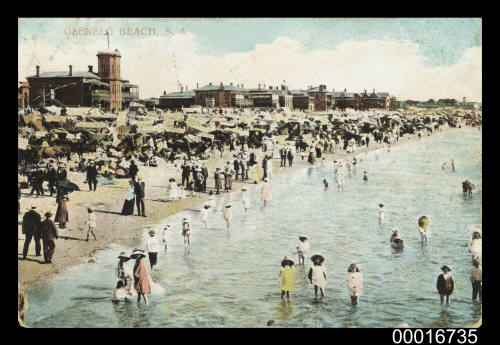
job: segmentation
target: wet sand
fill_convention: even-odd
[[[133,246],[142,235],[144,225],[155,224],[168,217],[182,211],[191,209],[198,210],[203,202],[208,199],[208,193],[186,198],[173,202],[167,202],[168,194],[168,179],[174,177],[177,183],[181,182],[180,160],[157,167],[146,167],[139,164],[139,174],[146,184],[145,203],[147,217],[137,216],[137,209],[134,207],[134,215],[126,216],[120,215],[126,193],[127,179],[117,179],[115,185],[98,185],[96,191],[88,192],[88,185],[84,184],[85,174],[68,171],[68,178],[79,186],[80,190],[70,194],[68,203],[69,219],[66,229],[59,229],[59,239],[55,240],[56,248],[51,264],[44,264],[43,255],[36,257],[34,241],[31,242],[26,261],[22,259],[22,252],[25,236],[21,232],[22,216],[33,205],[37,205],[37,211],[43,216],[45,212],[50,211],[55,214],[57,207],[54,197],[49,197],[46,189],[46,197],[27,196],[32,189],[24,189],[20,200],[21,212],[18,216],[18,280],[24,288],[34,282],[55,277],[70,267],[81,263],[94,264],[94,253],[114,243],[126,246]],[[225,162],[234,160],[233,155],[240,151],[238,146],[235,151],[225,150],[221,159],[219,151],[208,160],[203,161],[209,172],[206,191],[214,190],[214,172],[216,167],[224,168]],[[273,178],[279,178],[279,174],[310,166],[305,156],[303,160],[298,152],[293,160],[293,167],[279,167],[280,159],[273,159]],[[371,140],[369,148],[364,146],[353,153],[340,152],[334,155],[324,154],[326,161],[342,159],[384,147],[388,144],[377,144]],[[91,235],[89,241],[85,241],[87,230],[86,222],[88,217],[87,206],[92,206],[97,217],[96,242]],[[233,180],[233,193],[246,184],[253,184],[252,169],[249,169],[249,180],[244,182]],[[417,136],[406,135],[397,142],[392,143],[391,147],[407,144],[410,136],[412,142],[418,141]],[[258,149],[254,150],[262,177],[262,170],[260,166],[264,153]],[[226,196],[228,193],[221,191],[217,198]],[[321,165],[321,159],[317,159],[316,165]],[[173,231],[181,231],[173,225]],[[332,170],[332,182],[335,177]]]

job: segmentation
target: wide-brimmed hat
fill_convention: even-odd
[[[229,203],[224,207],[229,208],[231,207],[231,204]]]
[[[325,258],[320,254],[316,254],[311,257],[311,261],[314,262],[319,261],[320,264],[324,262]]]
[[[306,239],[307,241],[308,237],[309,236],[304,235],[299,235],[299,240]]]
[[[441,268],[441,270],[445,271],[446,270],[451,271],[451,268],[449,266],[445,265],[444,264]]]
[[[119,256],[117,257],[119,258],[128,259],[126,260],[130,259],[130,256],[125,253],[126,252],[121,252]]]
[[[89,211],[93,211],[93,209],[90,205],[87,209]]]
[[[51,217],[53,214],[49,211],[45,213],[45,217]]]
[[[348,269],[348,272],[359,272],[359,266],[358,268],[357,264],[354,263],[350,265]]]
[[[286,257],[282,260],[281,265],[283,267],[287,265],[294,265],[294,261],[288,256],[284,256]]]
[[[139,175],[137,178],[138,181],[141,181],[142,179]]]
[[[148,233],[151,235],[154,235],[155,233],[155,231],[154,230],[150,230]]]
[[[383,203],[379,203],[379,207],[383,207],[385,205]]]
[[[34,205],[33,206],[32,204],[31,209],[35,209],[38,207]]]
[[[205,210],[206,209],[211,208],[209,207],[211,206],[207,204],[203,206]]]
[[[184,223],[188,222],[187,218],[183,218],[182,223]]]
[[[241,188],[242,191],[247,191],[247,189],[245,188]]]
[[[135,259],[139,257],[139,256],[144,257],[146,257],[145,253],[144,255],[144,250],[137,248],[135,248],[133,252],[130,256],[130,258]]]

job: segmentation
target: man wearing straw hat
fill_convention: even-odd
[[[45,220],[41,224],[41,235],[43,246],[43,250],[45,263],[51,263],[52,257],[54,253],[55,249],[55,244],[54,239],[58,239],[59,235],[58,234],[57,228],[54,222],[49,218],[52,217],[52,213],[50,211],[45,213]]]

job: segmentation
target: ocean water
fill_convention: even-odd
[[[251,185],[252,207],[245,213],[239,192],[217,203],[217,212],[210,215],[207,230],[202,230],[199,212],[188,211],[172,216],[164,222],[172,225],[167,253],[159,253],[157,270],[152,273],[152,279],[166,289],[164,295],[152,295],[150,305],[132,303],[112,304],[111,297],[116,281],[117,256],[122,251],[132,252],[133,247],[127,248],[115,245],[97,253],[95,263],[76,266],[60,277],[31,285],[28,291],[29,309],[25,315],[25,322],[32,327],[265,327],[267,320],[274,319],[277,325],[292,327],[393,327],[403,322],[415,327],[465,327],[477,322],[480,316],[480,304],[471,300],[471,285],[469,279],[471,259],[467,246],[471,226],[481,225],[482,178],[481,133],[477,128],[452,129],[394,148],[380,155],[379,161],[372,153],[356,155],[359,163],[353,172],[346,174],[344,191],[337,190],[331,161],[326,168],[306,168],[287,173],[272,181],[272,201],[264,208],[260,199],[260,186]],[[280,262],[286,254],[298,262],[295,248],[300,234],[309,235],[311,248],[305,269],[296,265],[296,286],[290,302],[281,302],[279,280]],[[323,253],[327,270],[326,298],[314,301],[314,289],[307,279],[311,254]],[[345,283],[348,265],[357,263],[364,277],[364,292],[357,306],[352,307]],[[450,266],[456,287],[449,305],[440,305],[435,285],[442,264]],[[430,239],[427,245],[421,245],[417,221],[423,214],[430,218]],[[180,222],[185,215],[192,221],[191,245],[187,249],[183,244]],[[392,227],[398,227],[400,235],[405,241],[405,249],[399,252],[391,249],[389,242]],[[222,215],[222,207],[228,201],[232,202],[233,222],[227,231]],[[472,198],[462,197],[461,182],[467,178],[477,185]],[[378,205],[385,203],[385,222],[378,225]],[[449,168],[452,157],[456,163],[456,172],[440,169],[444,161]],[[331,186],[325,191],[322,181],[326,178]],[[367,171],[368,182],[362,181],[363,171]],[[135,245],[144,247],[144,238]]]

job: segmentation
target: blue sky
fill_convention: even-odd
[[[57,19],[44,19],[29,18],[20,20],[19,31],[19,43],[25,38],[36,37],[56,43],[62,43],[68,40],[88,42],[102,40],[104,45],[107,38],[100,36],[82,36],[72,37],[65,34],[64,29],[68,27],[112,27],[114,31],[111,40],[121,41],[132,47],[136,41],[118,34],[120,27],[156,27],[159,35],[167,35],[167,27],[172,33],[180,32],[182,28],[194,34],[201,54],[221,55],[232,52],[242,52],[251,50],[257,44],[268,44],[281,36],[289,37],[301,43],[304,49],[332,49],[346,39],[363,41],[372,39],[407,40],[419,43],[420,47],[419,53],[427,57],[426,63],[432,66],[456,63],[465,49],[482,44],[482,24],[480,19],[470,18],[339,18],[228,18],[221,19],[203,18],[183,19],[179,18],[165,19],[130,18],[86,19],[65,18]]]
[[[173,53],[180,55],[187,49],[191,55],[188,59],[192,65],[196,56],[215,59],[225,63],[228,58],[236,53],[253,54],[263,45],[276,45],[273,54],[279,53],[280,46],[275,43],[283,38],[290,40],[282,49],[293,49],[293,58],[314,58],[316,52],[329,52],[329,58],[341,55],[347,42],[368,43],[366,49],[357,52],[368,60],[390,60],[396,56],[406,57],[410,53],[400,53],[405,45],[411,52],[411,57],[419,64],[418,68],[406,67],[406,73],[411,70],[418,71],[425,67],[430,74],[436,73],[438,67],[446,75],[446,68],[458,65],[470,65],[470,61],[463,61],[464,56],[476,61],[479,55],[470,51],[482,48],[482,20],[477,18],[294,18],[164,18],[109,18],[105,19],[91,18],[20,18],[18,24],[19,55],[32,54],[29,62],[22,60],[19,67],[20,78],[26,73],[24,69],[33,70],[34,61],[48,68],[52,63],[34,55],[41,46],[52,47],[51,58],[55,54],[71,54],[68,47],[86,46],[98,49],[106,49],[106,35],[67,35],[69,28],[112,28],[111,48],[119,47],[125,58],[151,48],[151,56],[157,52],[149,36],[130,36],[120,35],[120,29],[125,27],[136,28],[150,27],[156,29],[159,46],[169,44],[167,30],[178,35],[182,29],[191,35]],[[401,46],[393,51],[393,56],[385,57],[367,42],[374,41],[381,42],[395,42]],[[186,74],[172,72],[178,80],[151,93],[192,81]],[[343,87],[341,82],[332,78],[328,81],[335,87]],[[200,75],[197,80],[211,80],[209,76]],[[315,82],[304,80],[305,85],[293,85],[300,88]],[[361,88],[366,84],[360,82],[351,86]],[[286,75],[280,75],[275,78],[285,79]],[[410,77],[401,75],[401,80]],[[251,79],[245,82],[257,83]],[[237,83],[244,80],[231,80]],[[401,95],[410,94],[408,90]],[[338,63],[335,68],[342,68]],[[479,77],[475,76],[476,85]],[[479,98],[476,93],[472,98]],[[396,93],[401,90],[391,90]]]

